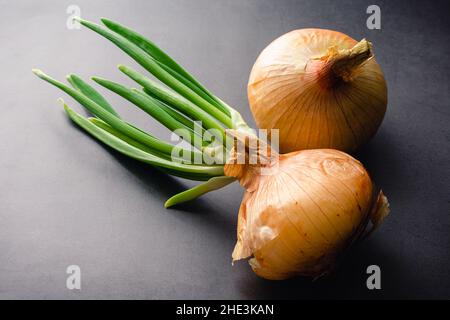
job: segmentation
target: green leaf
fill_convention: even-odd
[[[113,32],[108,29],[91,22],[84,20],[80,18],[76,18],[82,25],[96,32],[112,42],[126,53],[143,67],[151,73],[162,82],[201,108],[215,118],[220,121],[228,127],[231,128],[231,119],[221,111],[216,108],[190,88],[171,75],[150,55],[136,45],[120,35]]]
[[[210,93],[206,93],[203,91],[189,80],[185,78],[181,75],[166,65],[161,63],[157,61],[163,69],[167,71],[168,73],[191,89],[199,95],[204,99],[221,111],[224,115],[228,117],[230,116],[229,112],[221,103],[217,102],[218,100],[217,98]]]
[[[206,112],[182,96],[162,86],[129,67],[121,65],[119,65],[119,70],[121,71],[139,84],[144,87],[144,92],[156,98],[196,121],[201,121],[203,126],[208,129],[217,129],[224,133],[223,126]]]
[[[135,140],[161,152],[171,155],[174,146],[145,133],[141,130],[130,125],[103,108],[80,92],[50,77],[38,69],[33,69],[33,71],[37,76],[55,86],[71,96],[93,114],[107,123],[113,128]],[[185,150],[186,154],[190,154],[190,150]]]
[[[137,106],[151,116],[156,120],[168,128],[169,130],[174,131],[178,129],[183,129],[184,125],[169,115],[165,110],[161,108],[158,101],[146,95],[141,94],[122,85],[112,81],[96,77],[93,77],[92,80],[104,87],[112,91],[131,102]],[[193,144],[195,139],[193,131],[187,128],[186,130],[189,135],[188,143]]]
[[[171,157],[164,153],[162,153],[145,145],[138,142],[116,130],[100,119],[96,118],[88,118],[89,121],[98,127],[106,131],[127,143],[147,153],[149,153],[164,159],[169,160],[171,159]]]
[[[210,179],[206,182],[196,186],[192,188],[177,194],[173,196],[166,201],[164,205],[167,208],[174,206],[174,205],[189,201],[199,197],[204,194],[224,187],[233,182],[237,180],[231,177],[223,176],[215,177]]]
[[[119,118],[121,117],[119,115],[103,96],[91,86],[82,80],[81,78],[74,74],[72,74],[67,77],[68,82],[76,89],[103,108],[108,111],[112,114]]]
[[[172,108],[162,101],[159,100],[154,96],[143,91],[142,91],[135,89],[131,89],[134,91],[139,94],[144,95],[153,99],[159,106],[162,109],[173,118],[175,119],[185,127],[193,131],[194,129],[194,121],[183,114]]]
[[[93,136],[105,144],[119,152],[137,160],[144,162],[168,171],[172,174],[184,178],[196,180],[204,180],[216,176],[223,176],[223,166],[208,166],[188,165],[174,162],[144,151],[130,144],[118,137],[103,129],[74,111],[64,104],[65,111],[74,122]]]
[[[218,108],[227,115],[230,116],[227,109],[223,107],[220,101],[212,94],[196,79],[166,53],[152,42],[137,32],[118,23],[108,19],[102,18],[101,21],[107,28],[122,36],[140,48],[160,63],[163,68],[174,77],[191,89],[203,98]]]

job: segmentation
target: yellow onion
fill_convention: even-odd
[[[253,66],[248,84],[248,98],[251,109],[258,126],[267,129],[280,129],[280,151],[287,152],[305,149],[330,148],[351,152],[367,141],[375,134],[383,119],[387,104],[387,87],[382,71],[373,56],[371,43],[364,39],[359,42],[340,32],[320,29],[301,29],[292,31],[278,38],[263,50]]]
[[[237,242],[232,255],[233,261],[253,256],[249,262],[255,273],[263,278],[276,280],[289,278],[296,275],[321,276],[331,270],[340,254],[356,240],[374,230],[389,212],[387,200],[381,191],[375,196],[374,187],[368,174],[360,162],[343,152],[331,149],[305,150],[279,155],[272,151],[268,162],[264,164],[237,164],[238,153],[235,147],[225,168],[225,174],[237,178],[246,191],[240,207],[238,219]],[[368,228],[369,220],[373,225]]]

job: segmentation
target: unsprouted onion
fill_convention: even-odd
[[[261,52],[252,69],[248,84],[248,97],[250,106],[257,124],[261,128],[280,128],[280,148],[282,152],[319,148],[331,148],[351,152],[366,142],[375,134],[383,119],[387,105],[387,89],[382,70],[374,58],[371,43],[364,39],[359,42],[340,32],[320,29],[299,29],[285,34],[275,40]]]
[[[70,119],[98,140],[127,156],[149,164],[169,174],[190,180],[207,181],[173,196],[164,205],[168,207],[194,199],[206,193],[223,187],[237,180],[246,190],[239,213],[238,240],[233,255],[233,260],[255,256],[249,262],[258,275],[268,279],[282,279],[299,274],[316,276],[322,274],[331,268],[337,256],[363,235],[370,220],[375,229],[387,213],[387,199],[380,193],[375,199],[372,182],[360,163],[345,153],[334,150],[312,150],[279,155],[255,135],[242,118],[239,113],[207,90],[193,77],[157,46],[134,31],[108,19],[102,19],[103,26],[79,19],[81,24],[110,40],[164,84],[157,83],[129,67],[119,65],[119,70],[138,84],[141,89],[132,89],[115,82],[97,77],[91,78],[99,85],[119,95],[138,107],[172,131],[182,130],[184,142],[191,144],[191,148],[183,149],[183,157],[175,156],[177,146],[159,139],[123,119],[105,98],[93,87],[74,74],[67,76],[69,85],[56,80],[37,69],[32,70],[37,76],[67,93],[89,111],[94,116],[87,118],[77,113],[61,100]],[[219,145],[196,143],[198,136],[213,129],[219,137]],[[204,162],[205,156],[214,158],[221,150],[227,163],[220,156],[215,163]]]

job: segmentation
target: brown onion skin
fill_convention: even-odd
[[[353,69],[350,79],[333,76],[330,72],[329,63],[326,59],[329,47],[335,46],[337,50],[350,49],[359,42],[340,32],[321,29],[299,29],[285,34],[275,40],[261,52],[252,69],[248,84],[248,98],[250,107],[258,127],[266,129],[280,129],[280,151],[284,153],[305,149],[332,148],[351,153],[368,141],[376,132],[382,121],[387,107],[387,86],[382,70],[373,57]]]
[[[254,256],[248,261],[256,274],[266,279],[277,280],[286,279],[297,275],[318,276],[328,272],[333,266],[337,258],[361,233],[366,228],[373,203],[373,186],[370,177],[359,161],[340,151],[328,149],[300,151],[279,156],[279,161],[271,162],[272,174],[261,175],[257,169],[249,170],[247,166],[227,164],[225,170],[226,175],[237,177],[246,190],[239,212],[238,223],[238,239],[233,254],[233,261]]]

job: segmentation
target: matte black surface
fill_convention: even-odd
[[[449,56],[450,9],[447,1],[376,1],[382,11],[382,30],[366,29],[366,8],[374,1],[198,1],[16,1],[0,1],[0,111],[0,298],[152,298],[254,299],[259,298],[450,298],[450,180],[449,159],[450,119]],[[80,6],[82,17],[92,20],[105,16],[130,26],[154,40],[219,96],[242,112],[246,119],[253,124],[246,97],[246,84],[251,67],[259,52],[273,39],[295,28],[318,27],[339,30],[357,39],[366,37],[374,43],[375,53],[388,81],[389,103],[385,120],[375,138],[356,155],[365,165],[388,196],[391,204],[391,215],[371,238],[354,249],[332,276],[315,282],[305,278],[273,283],[256,277],[245,261],[231,266],[231,254],[235,241],[236,216],[243,192],[237,183],[177,209],[165,210],[162,205],[166,198],[192,184],[162,174],[148,166],[139,164],[103,147],[70,123],[55,99],[62,96],[79,110],[72,100],[32,75],[31,68],[38,67],[60,79],[73,71],[86,78],[92,74],[127,82],[116,68],[117,63],[135,64],[113,45],[87,29],[68,30],[66,9],[71,3]],[[120,98],[108,95],[113,104],[130,120],[166,139],[169,133]],[[382,291],[369,291],[366,287],[366,267],[372,264],[380,265],[382,275]],[[66,289],[66,267],[73,264],[80,265],[82,273],[82,291]]]

